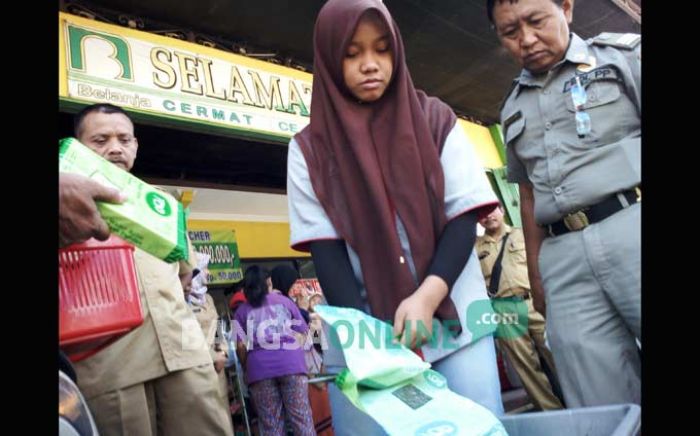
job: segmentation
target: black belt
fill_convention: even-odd
[[[603,220],[624,208],[637,202],[637,192],[634,188],[619,193],[627,200],[628,205],[624,205],[618,197],[617,193],[596,204],[573,213],[569,214],[562,219],[544,227],[547,229],[550,236],[558,236],[573,231],[581,230],[585,228],[589,225]]]

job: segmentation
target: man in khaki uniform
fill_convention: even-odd
[[[519,184],[520,207],[528,259],[528,269],[534,308],[546,317],[548,339],[557,367],[564,399],[570,408],[625,403],[641,404],[641,362],[636,341],[642,342],[641,319],[641,111],[641,35],[630,33],[620,34],[605,32],[586,41],[571,30],[574,0],[486,0],[487,13],[502,46],[522,68],[506,97],[500,112],[506,150],[508,182]]]
[[[562,403],[554,394],[550,383],[543,371],[539,361],[538,352],[553,371],[554,367],[553,359],[544,342],[545,321],[541,314],[535,311],[530,296],[530,289],[522,229],[513,228],[503,223],[503,211],[500,206],[478,222],[485,228],[485,234],[477,238],[476,249],[487,286],[491,290],[492,273],[500,252],[504,249],[501,261],[501,271],[496,292],[493,297],[495,309],[498,313],[497,300],[502,299],[513,299],[522,298],[527,306],[527,328],[515,337],[501,337],[497,334],[497,342],[515,368],[528,394],[535,406],[542,410],[562,409]]]
[[[217,378],[204,336],[198,326],[197,321],[185,302],[178,274],[193,269],[192,265],[185,262],[167,263],[137,248],[134,256],[144,317],[142,325],[94,355],[75,364],[79,385],[95,418],[101,436],[118,435],[232,435],[232,430],[226,415],[222,414]],[[128,172],[133,166],[138,145],[131,120],[121,108],[106,103],[87,107],[76,116],[75,135],[81,142],[106,159]]]
[[[225,338],[220,338],[220,342],[216,343],[216,336],[219,316],[212,296],[207,292],[206,281],[209,255],[197,252],[196,256],[198,265],[194,271],[181,279],[186,300],[190,308],[194,314],[205,336],[208,348],[214,362],[214,367],[218,376],[220,394],[223,399],[222,403],[226,408],[226,414],[230,417],[228,394],[228,384],[224,368],[228,357],[228,345]]]
[[[209,351],[214,362],[215,369],[218,375],[219,380],[220,394],[228,404],[228,387],[224,371],[224,365],[228,357],[228,346],[225,340],[218,344],[216,342],[216,333],[218,316],[213,298],[207,293],[205,296],[205,302],[202,306],[197,303],[191,303],[191,310],[195,315],[204,334],[208,345]]]

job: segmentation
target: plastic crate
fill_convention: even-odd
[[[107,241],[101,242],[94,239],[59,250],[59,343],[64,352],[75,362],[90,356],[139,325],[143,322],[142,310],[133,257],[134,247],[116,236],[111,236]]]
[[[510,436],[610,436],[635,436],[641,433],[641,408],[634,404],[613,405],[573,409],[502,416],[500,419],[509,435]]]

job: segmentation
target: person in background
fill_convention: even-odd
[[[244,276],[244,291],[247,301],[241,304],[236,311],[234,327],[237,341],[237,351],[246,373],[246,381],[259,417],[262,434],[269,435],[283,435],[285,423],[283,413],[297,435],[315,435],[313,420],[308,398],[306,366],[304,359],[303,342],[298,336],[306,337],[308,327],[295,304],[286,296],[270,291],[267,281],[267,274],[258,266],[251,266],[246,269]]]
[[[219,325],[219,318],[213,298],[208,292],[207,282],[209,255],[197,252],[197,267],[192,273],[192,278],[190,282],[190,291],[186,297],[190,308],[195,315],[204,334],[214,363],[214,367],[218,376],[220,392],[222,399],[222,404],[229,418],[228,384],[224,368],[228,358],[228,346],[226,338],[217,338],[217,329]]]

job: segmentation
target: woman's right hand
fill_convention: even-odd
[[[410,349],[414,349],[429,341],[433,334],[433,317],[436,310],[449,291],[447,283],[441,278],[436,275],[429,275],[412,295],[404,299],[399,305],[395,314],[393,330],[394,337]],[[409,331],[404,331],[407,326]]]

